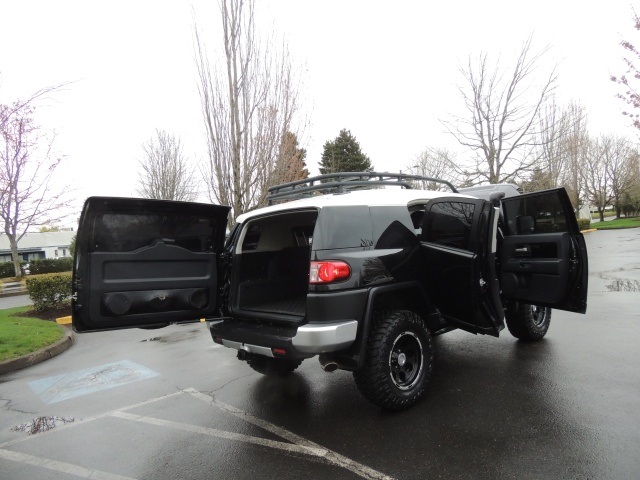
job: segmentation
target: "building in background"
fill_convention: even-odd
[[[57,231],[59,232],[26,233],[18,243],[18,252],[22,261],[30,261],[38,259],[69,257],[71,256],[69,247],[76,232],[72,231]],[[0,262],[7,262],[12,261],[9,241],[7,235],[0,235]]]

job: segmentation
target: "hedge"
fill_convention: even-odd
[[[35,311],[38,311],[50,308],[54,308],[68,302],[72,294],[72,276],[71,272],[64,272],[60,273],[56,273],[27,277],[26,282],[27,291],[33,303]]]
[[[15,276],[15,272],[13,262],[0,262],[0,278],[4,278],[13,277]]]
[[[590,219],[586,219],[582,218],[577,220],[578,221],[578,225],[580,229],[581,230],[585,230],[589,229],[591,221]]]
[[[29,264],[29,274],[38,274],[55,273],[72,271],[73,267],[73,257],[64,257],[56,259],[40,259],[32,260],[28,262],[22,261],[20,263],[24,271],[26,265]],[[15,277],[15,272],[13,262],[0,262],[0,278]]]
[[[31,275],[64,272],[72,271],[73,267],[73,259],[70,257],[61,257],[63,258],[40,259],[29,261],[29,269]]]

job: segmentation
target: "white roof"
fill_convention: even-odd
[[[355,206],[359,205],[376,206],[405,206],[426,202],[434,198],[445,197],[476,198],[469,195],[457,194],[451,192],[411,189],[388,188],[382,189],[352,190],[342,194],[324,194],[278,204],[254,210],[238,216],[237,223],[241,223],[252,217],[288,210],[307,208],[321,208],[329,206]]]
[[[70,244],[73,237],[76,233],[75,231],[61,231],[57,232],[41,232],[26,233],[18,243],[18,249],[20,250],[51,247],[68,247]],[[10,251],[10,246],[7,235],[1,233],[0,238],[0,250]]]

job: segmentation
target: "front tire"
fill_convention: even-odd
[[[431,374],[433,359],[433,349],[431,336],[420,316],[411,311],[399,310],[382,310],[374,314],[372,330],[368,340],[364,367],[354,373],[354,379],[359,390],[367,399],[376,405],[388,410],[403,410],[413,405],[422,397]]]
[[[544,307],[518,302],[514,302],[507,307],[505,317],[508,329],[513,336],[521,340],[528,341],[537,341],[542,339],[546,334],[549,329],[552,309],[548,307]]]

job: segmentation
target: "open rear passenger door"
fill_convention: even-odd
[[[579,229],[573,209],[565,189],[561,188],[507,198],[502,201],[504,216],[504,237],[500,254],[502,294],[504,298],[521,301],[532,304],[581,313],[585,313],[587,305],[587,287],[588,263],[585,241]]]
[[[504,325],[504,314],[499,294],[499,284],[496,269],[496,230],[499,214],[497,203],[465,197],[436,198],[426,204],[425,208],[420,247],[424,264],[425,283],[430,300],[438,309],[443,318],[452,324],[467,331],[497,336]]]
[[[218,287],[217,255],[222,252],[229,208],[207,204],[144,199],[92,197],[85,202],[80,220],[74,261],[72,315],[74,330],[79,332],[137,327],[159,327],[171,323],[195,321],[201,318],[215,316],[218,308],[216,304]]]

